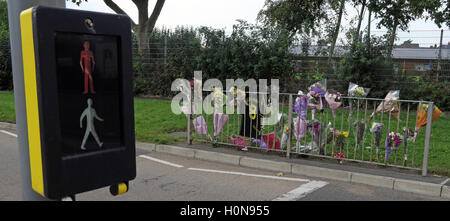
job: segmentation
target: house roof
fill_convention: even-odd
[[[392,54],[393,52],[392,58],[397,59],[424,59],[437,60],[439,55],[439,48],[394,48]],[[309,47],[307,56],[314,57],[328,57],[329,50],[329,46],[320,46],[314,45]],[[340,57],[345,53],[349,51],[349,50],[343,47],[336,47],[334,53],[334,57]],[[450,48],[447,47],[443,48],[442,47],[441,56],[442,59],[450,59]],[[298,45],[291,48],[291,52],[298,55],[303,55],[302,46]]]
[[[400,59],[426,59],[437,60],[439,57],[439,48],[394,48],[393,53],[393,58]],[[441,58],[444,59],[449,59],[450,57],[450,49],[448,49],[442,48],[441,54]]]

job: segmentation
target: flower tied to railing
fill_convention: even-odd
[[[236,136],[234,135],[232,136],[226,136],[231,142],[231,143],[235,145],[239,148],[243,150],[246,150],[246,147],[249,145],[247,141],[240,136]]]
[[[403,166],[406,166],[407,156],[407,146],[408,142],[415,142],[415,137],[417,134],[413,131],[410,129],[404,127],[403,129],[404,137],[404,151]]]
[[[400,91],[398,90],[393,90],[395,91],[390,91],[386,96],[384,100],[379,105],[375,111],[371,114],[370,119],[371,119],[376,115],[374,114],[385,113],[389,113],[389,115],[393,117],[397,120],[399,120],[399,105],[398,103]]]
[[[356,84],[350,82],[348,90],[348,95],[351,97],[366,97],[370,91],[370,88],[364,88]]]
[[[379,157],[382,134],[384,124],[382,123],[373,122],[371,128],[370,127],[370,131],[372,134],[372,148],[374,148],[375,146],[376,152],[376,161],[378,161]]]
[[[418,110],[418,115],[416,123],[416,132],[415,130],[416,136],[420,129],[427,124],[427,116],[429,104],[420,104]],[[432,122],[439,118],[442,112],[437,106],[435,106],[433,107],[432,118]]]
[[[316,110],[323,110],[323,104],[325,99],[326,89],[326,79],[324,79],[320,81],[315,83],[308,88],[308,92],[307,96],[308,100],[308,105],[312,110],[312,120],[316,119],[315,118],[315,114]]]
[[[302,93],[304,92],[299,91],[298,93],[300,97],[296,98],[296,99],[294,103],[294,113],[295,113],[303,120],[307,120],[307,107],[308,102],[307,97]]]
[[[399,133],[390,132],[386,137],[385,146],[386,151],[385,154],[385,164],[388,161],[390,153],[397,150],[403,140],[403,136]]]
[[[341,98],[341,94],[338,92],[334,92],[331,90],[329,91],[327,91],[325,95],[325,99],[327,102],[329,106],[332,111],[333,118],[336,118],[336,109],[340,107],[342,103]]]
[[[337,152],[339,153],[332,152],[332,157],[337,159],[338,163],[342,164],[343,158],[344,160],[345,156],[342,152]]]
[[[297,148],[301,147],[300,146],[300,140],[306,135],[307,129],[307,111],[308,105],[307,107],[308,101],[306,95],[301,91],[299,91],[298,94],[300,97],[296,98],[294,104],[294,112],[299,116],[294,119],[294,134],[297,140],[296,147]]]
[[[348,91],[348,95],[349,97],[366,98],[370,91],[370,88],[365,88],[354,83],[351,83],[350,81]],[[349,100],[349,105],[354,108],[358,108],[359,99],[353,99]]]
[[[338,158],[338,162],[341,163],[342,163],[342,159],[346,157],[345,156],[343,153],[343,150],[347,139],[349,135],[349,133],[345,131],[340,131],[333,128],[326,127],[330,129],[328,129],[327,141],[326,142],[327,144],[331,142],[333,142],[333,144],[335,147],[336,152],[334,151],[333,150],[332,155],[334,158]]]
[[[359,146],[361,142],[365,136],[366,128],[366,124],[364,121],[358,120],[353,123],[353,126],[355,130],[355,136],[356,142],[355,149],[355,153],[359,150]]]

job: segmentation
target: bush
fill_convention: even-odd
[[[291,41],[289,36],[281,29],[270,27],[263,27],[251,24],[244,21],[240,21],[234,26],[232,35],[226,36],[223,30],[203,27],[197,29],[189,28],[178,28],[172,31],[154,29],[150,39],[150,52],[143,58],[136,58],[134,66],[136,93],[143,93],[162,96],[171,96],[177,94],[170,90],[171,83],[177,78],[192,79],[195,70],[201,70],[203,79],[218,78],[225,85],[225,79],[236,79],[241,78],[245,80],[250,78],[259,79],[280,79],[280,88],[285,88],[282,83],[289,83],[291,76],[290,66],[292,57],[288,49]],[[167,57],[164,57],[165,53],[165,35],[167,39]]]
[[[7,3],[0,0],[0,90],[12,90],[13,88],[12,74],[11,55],[10,51],[9,26],[8,22]]]
[[[396,84],[399,80],[397,76],[394,72],[394,65],[391,60],[385,58],[386,45],[381,38],[372,38],[370,46],[365,43],[357,43],[354,51],[351,51],[345,54],[339,64],[339,73],[337,77],[345,81],[338,90],[343,91],[347,91],[349,83],[352,82],[367,88],[371,88],[370,97],[379,98],[384,98],[388,91],[400,89],[401,91],[400,85]]]
[[[449,111],[450,109],[450,87],[448,87],[448,82],[434,82],[432,83],[423,83],[419,89],[418,87],[418,89],[415,96],[419,97],[419,100],[430,101],[435,102],[433,103],[443,111]]]

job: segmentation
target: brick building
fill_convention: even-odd
[[[439,52],[440,48],[436,46],[427,48],[425,47],[419,47],[419,45],[411,42],[405,42],[405,43],[394,48],[392,54],[392,59],[396,66],[395,72],[398,74],[419,75],[424,75],[433,70],[437,70],[439,61]],[[292,52],[297,55],[297,58],[294,65],[294,70],[308,70],[314,72],[326,67],[326,64],[328,60],[328,56],[329,46],[310,46],[308,52],[303,52],[301,46],[296,46],[291,49]],[[441,71],[450,76],[450,41],[447,45],[443,45],[441,52]],[[340,60],[342,55],[348,51],[347,49],[340,47],[336,47],[333,58],[333,60],[338,61]]]

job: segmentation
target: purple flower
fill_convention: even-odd
[[[389,142],[390,136],[388,135],[386,136],[385,145],[385,150],[386,148],[385,157],[385,162],[387,162],[390,154],[392,151],[391,147],[389,146]]]
[[[296,99],[294,103],[294,112],[303,120],[307,120],[307,103],[308,101],[306,96],[301,96],[301,97]]]

